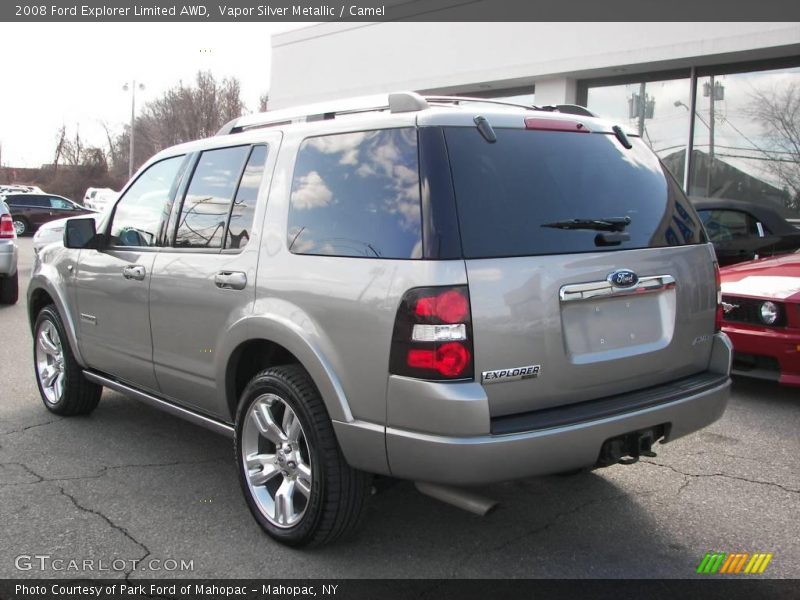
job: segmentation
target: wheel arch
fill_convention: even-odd
[[[81,354],[77,341],[77,331],[71,312],[67,310],[67,304],[63,296],[63,292],[56,286],[50,285],[48,280],[40,278],[31,279],[27,294],[27,308],[31,333],[35,336],[34,328],[38,314],[46,305],[53,304],[58,312],[65,329],[66,336],[73,355],[78,364],[85,367],[85,362]]]
[[[295,324],[279,319],[260,317],[252,317],[239,322],[228,332],[225,351],[221,354],[227,358],[218,368],[218,380],[224,393],[230,421],[234,421],[241,393],[248,381],[261,369],[284,364],[299,364],[307,371],[319,391],[331,419],[346,422],[354,421],[341,385],[330,364],[316,345],[301,334]]]

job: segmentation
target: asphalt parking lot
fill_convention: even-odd
[[[745,380],[735,381],[732,400],[723,419],[702,432],[657,448],[658,457],[569,477],[545,477],[486,487],[479,491],[501,502],[490,516],[480,518],[423,496],[404,481],[374,496],[359,534],[353,539],[328,548],[300,551],[283,548],[262,533],[251,517],[238,488],[231,441],[108,391],[92,416],[68,419],[49,414],[41,403],[34,380],[25,300],[0,312],[0,578],[37,577],[373,577],[377,578],[650,577],[690,578],[706,552],[770,552],[775,555],[762,577],[800,577],[800,390]],[[30,237],[20,240],[21,291],[27,287],[33,255]],[[92,569],[72,570],[69,560],[92,561]],[[188,570],[170,570],[183,561]]]

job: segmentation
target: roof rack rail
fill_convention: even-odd
[[[447,103],[458,104],[462,102],[479,103],[483,103],[527,109],[528,110],[542,110],[537,106],[530,104],[529,105],[498,100],[490,98],[483,98],[463,96],[440,96],[426,95],[422,97],[430,103],[440,104]]]
[[[396,92],[392,93],[333,101],[243,116],[226,123],[216,134],[225,135],[237,133],[253,129],[283,125],[294,123],[333,119],[338,115],[380,111],[387,110],[392,113],[412,112],[422,110],[429,106],[425,98],[413,92]]]
[[[392,113],[414,112],[429,108],[431,104],[439,105],[444,104],[481,103],[533,110],[565,113],[592,117],[597,116],[584,107],[573,105],[553,105],[542,107],[486,98],[480,98],[464,96],[451,96],[421,95],[414,92],[395,92],[393,93],[339,100],[243,116],[228,122],[218,131],[217,135],[228,135],[254,129],[322,120],[333,119],[340,115],[382,111],[388,111]]]

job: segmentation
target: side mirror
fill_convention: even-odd
[[[79,249],[98,248],[98,238],[96,230],[96,221],[92,218],[73,218],[66,221],[63,240],[65,248]]]

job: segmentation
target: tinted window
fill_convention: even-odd
[[[698,217],[674,180],[661,165],[655,155],[637,138],[630,138],[634,148],[627,149],[612,135],[505,129],[496,129],[497,142],[489,145],[474,128],[445,128],[453,175],[464,254],[468,258],[572,253],[676,245],[704,241]],[[626,229],[630,240],[606,246],[601,232],[593,230],[570,230],[543,226],[575,219],[625,218],[632,219]]]
[[[16,196],[10,196],[7,201],[12,206],[42,207],[50,207],[49,200],[45,197],[24,194]]]
[[[422,255],[419,178],[416,130],[410,128],[351,133],[310,138],[300,145],[292,186],[288,233],[288,247],[294,253],[380,258],[418,258]]]
[[[233,249],[243,248],[249,240],[252,227],[255,208],[265,164],[267,153],[267,146],[255,146],[252,150],[237,190],[232,207],[225,247]]]
[[[169,211],[170,202],[184,158],[182,155],[161,161],[148,168],[127,190],[116,206],[111,229],[111,244],[118,246],[154,246],[158,244],[158,235],[161,224],[165,221]]]
[[[706,210],[698,211],[710,239],[715,242],[753,236],[759,236],[756,219],[748,213],[735,210],[719,209],[715,210]],[[769,234],[765,227],[764,233]]]
[[[175,242],[175,246],[188,247],[221,248],[231,203],[250,146],[240,146],[206,151],[201,154],[187,191],[180,214]]]

